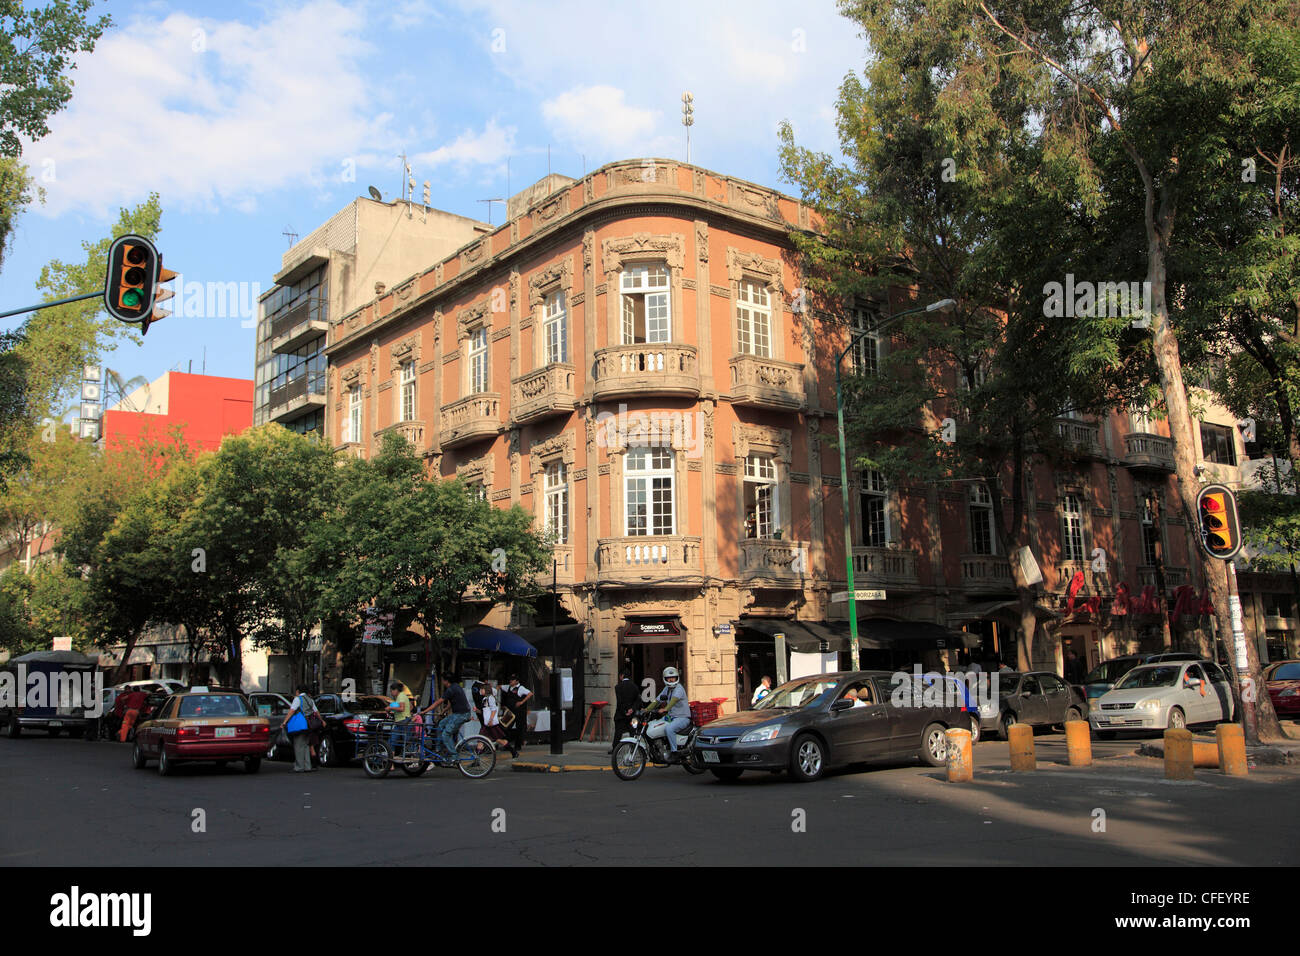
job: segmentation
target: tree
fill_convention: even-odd
[[[910,74],[925,72],[939,88],[933,111],[972,161],[987,160],[986,141],[1024,136],[1039,144],[1041,155],[1069,172],[1080,211],[1095,221],[1104,244],[1117,237],[1141,241],[1150,298],[1150,349],[1171,430],[1179,492],[1185,516],[1195,515],[1195,444],[1176,331],[1171,321],[1168,275],[1179,224],[1195,218],[1200,189],[1222,166],[1220,107],[1245,105],[1250,88],[1269,81],[1266,62],[1249,55],[1251,33],[1264,23],[1285,29],[1297,20],[1296,0],[1204,4],[1190,0],[1158,0],[1139,6],[1106,0],[1009,3],[992,8],[982,0],[843,1],[841,8],[865,27],[876,55],[891,58]],[[1229,620],[1225,570],[1213,561],[1206,568],[1218,621]],[[1260,700],[1260,731],[1275,736],[1281,732],[1267,700]],[[1117,336],[1109,345],[1100,338],[1094,353],[1081,353],[1081,361],[1121,352],[1123,340]],[[1251,675],[1259,684],[1258,661],[1251,647]],[[1131,276],[1119,272],[1103,278],[1126,282]],[[1039,170],[1024,168],[1023,176],[1039,176]],[[988,176],[1005,165],[997,160]]]
[[[21,135],[35,141],[49,133],[48,119],[67,105],[72,95],[73,82],[69,74],[75,67],[73,55],[92,51],[97,40],[112,23],[108,15],[92,21],[86,15],[95,0],[55,0],[43,6],[26,5],[20,0],[0,0],[0,266],[11,235],[14,217],[31,198],[26,170],[14,159],[21,154]]]
[[[30,571],[35,551],[41,548],[50,536],[71,514],[76,505],[76,497],[94,463],[95,453],[90,443],[81,441],[72,435],[69,429],[51,425],[35,435],[23,453],[26,465],[13,475],[0,492],[0,541],[14,549],[16,559],[22,561],[26,570]]]
[[[533,516],[521,508],[500,509],[471,494],[459,480],[426,480],[412,448],[401,436],[389,435],[374,460],[349,462],[342,471],[342,521],[319,524],[312,535],[316,556],[336,556],[339,562],[332,581],[321,595],[321,610],[352,619],[369,605],[388,611],[408,610],[423,630],[430,654],[443,666],[454,660],[462,638],[462,605],[467,594],[508,602],[523,599],[535,591],[534,579],[548,567],[549,552],[540,533],[532,530]]]

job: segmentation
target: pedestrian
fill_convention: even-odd
[[[494,683],[489,683],[486,687],[482,700],[483,728],[483,734],[493,741],[498,750],[503,746],[508,746],[507,736],[500,723],[500,707],[496,698],[496,687]]]
[[[761,701],[771,693],[772,685],[772,677],[764,675],[761,679],[759,687],[755,691],[751,700],[751,707],[757,706]]]
[[[524,745],[524,736],[527,725],[527,704],[534,694],[520,682],[518,676],[512,674],[508,685],[503,691],[503,705],[513,713],[515,719],[510,728],[511,749],[512,757],[517,757]]]
[[[454,675],[444,674],[442,678],[443,690],[439,698],[435,700],[421,713],[426,714],[435,710],[445,702],[450,705],[451,711],[438,725],[439,740],[449,760],[454,757],[457,731],[472,718],[472,708],[467,696]]]
[[[114,712],[118,719],[118,733],[120,742],[126,742],[130,739],[136,723],[143,709],[148,698],[148,694],[142,690],[136,689],[119,695],[114,706]]]
[[[630,673],[624,670],[615,689],[614,728],[610,751],[611,755],[622,736],[631,734],[631,719],[639,708],[640,698],[637,686],[631,679]]]
[[[315,703],[308,695],[308,686],[304,683],[299,683],[297,693],[291,702],[284,725],[293,745],[294,755],[294,763],[293,772],[311,772],[315,769],[311,766],[311,744],[312,734],[308,725],[308,714],[317,713]]]

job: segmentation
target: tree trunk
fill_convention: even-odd
[[[1166,403],[1174,454],[1178,493],[1182,503],[1185,520],[1197,522],[1196,501],[1200,483],[1195,471],[1195,445],[1192,421],[1182,374],[1178,343],[1170,326],[1166,297],[1166,251],[1173,215],[1168,196],[1161,195],[1159,223],[1154,209],[1156,197],[1153,184],[1147,179],[1146,225],[1148,241],[1148,279],[1150,283],[1153,336],[1153,351]],[[1249,674],[1256,688],[1257,728],[1247,724],[1245,730],[1248,741],[1258,742],[1258,736],[1280,738],[1283,734],[1266,692],[1253,642],[1248,640]],[[1201,555],[1207,563],[1207,579],[1213,607],[1222,633],[1232,634],[1226,571],[1220,561]],[[1230,649],[1229,656],[1235,683],[1240,691],[1242,675],[1236,673],[1235,651]]]
[[[137,630],[132,633],[125,642],[122,660],[118,667],[115,669],[113,681],[114,684],[125,681],[129,666],[128,662],[138,638],[140,631]]]
[[[1017,656],[1017,669],[1022,672],[1033,670],[1033,650],[1037,624],[1037,617],[1035,609],[1036,596],[1032,587],[1021,586],[1017,588],[1019,596],[1020,628]]]

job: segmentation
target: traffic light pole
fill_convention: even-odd
[[[1242,703],[1244,724],[1247,740],[1258,741],[1258,726],[1256,710],[1256,697],[1259,692],[1267,692],[1266,688],[1249,687],[1250,693],[1245,692],[1248,686],[1243,675],[1249,675],[1249,661],[1243,620],[1242,609],[1234,563],[1230,560],[1225,562],[1227,574],[1228,598],[1234,646],[1234,652],[1238,681],[1242,688]]]
[[[51,307],[59,306],[94,298],[102,298],[103,294],[102,290],[94,292],[52,301],[0,313],[0,319],[15,315]]]

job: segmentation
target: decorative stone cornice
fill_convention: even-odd
[[[604,239],[602,243],[602,269],[610,280],[623,269],[624,263],[649,258],[662,257],[670,269],[681,270],[684,265],[684,254],[685,241],[682,234],[658,235],[642,232],[629,237]]]
[[[529,309],[535,308],[543,302],[547,294],[558,289],[567,293],[573,286],[574,257],[570,254],[562,260],[534,274],[529,280]]]
[[[541,441],[531,442],[529,448],[529,461],[530,475],[535,483],[538,480],[536,476],[545,469],[546,465],[558,459],[571,467],[576,461],[575,434],[567,431]]]
[[[763,426],[733,423],[733,436],[736,458],[742,461],[754,453],[765,453],[775,455],[788,466],[792,459],[792,442],[790,430]]]
[[[782,268],[779,260],[765,257],[757,253],[743,251],[729,246],[727,250],[727,267],[728,279],[733,283],[738,283],[747,276],[763,278],[773,295],[783,296],[782,275]]]
[[[461,310],[457,313],[457,325],[458,339],[467,338],[471,330],[480,325],[491,325],[488,308],[488,303],[486,299],[479,303]]]

